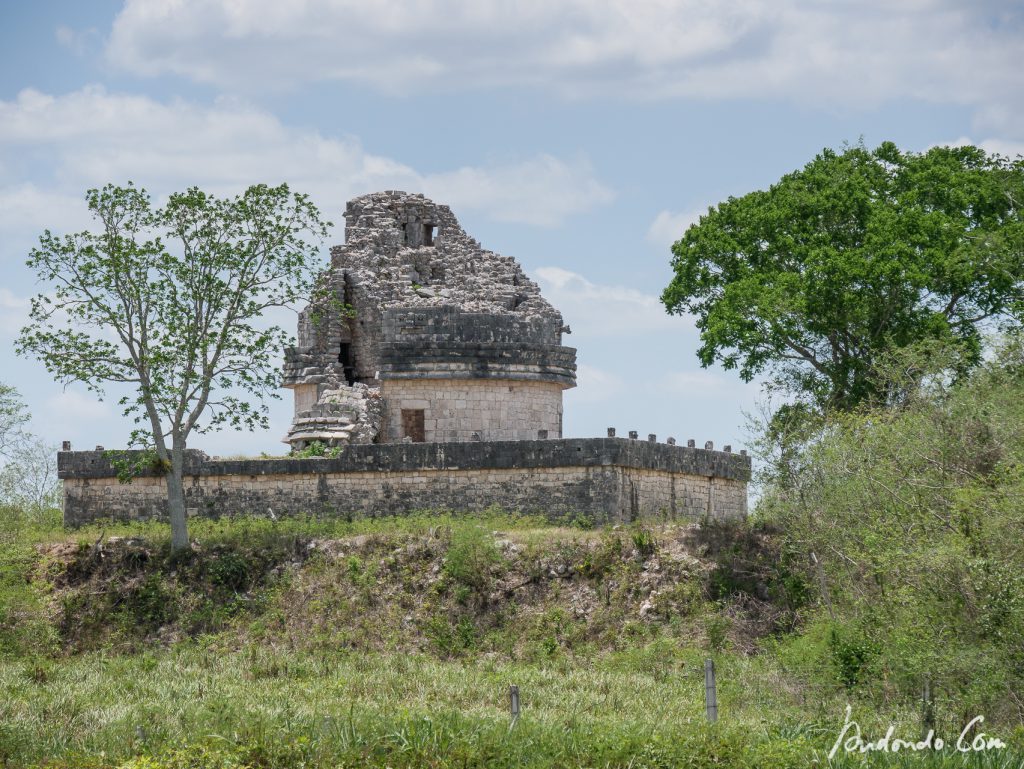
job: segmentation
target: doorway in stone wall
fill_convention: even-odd
[[[338,360],[342,364],[344,377],[348,385],[351,386],[356,382],[355,369],[351,343],[343,342],[340,345]]]
[[[403,437],[408,437],[414,442],[425,442],[425,413],[424,409],[402,409],[401,413]]]

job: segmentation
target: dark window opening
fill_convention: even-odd
[[[401,412],[403,437],[408,437],[414,442],[425,442],[425,411],[422,409],[402,409]]]
[[[417,221],[402,224],[403,240],[404,244],[411,247],[434,246],[434,233],[435,225],[425,223]]]
[[[352,386],[356,381],[354,361],[352,353],[352,344],[344,342],[340,344],[340,349],[338,359],[342,365],[345,379],[348,385]]]

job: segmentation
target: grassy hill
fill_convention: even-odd
[[[357,522],[243,520],[193,523],[198,546],[192,557],[171,558],[165,531],[158,525],[85,529],[70,533],[29,527],[7,535],[4,549],[0,726],[0,757],[7,765],[172,767],[241,766],[810,766],[832,746],[850,693],[833,670],[788,666],[798,631],[817,612],[799,576],[788,570],[780,535],[767,527],[657,526],[588,530],[561,528],[498,513],[473,519],[432,516]],[[868,700],[856,705],[866,727],[896,719],[904,733],[917,734],[918,714],[911,703],[874,713]],[[703,713],[703,660],[717,660],[721,721],[711,728]],[[510,731],[506,690],[512,682],[521,688],[523,715]]]
[[[469,518],[432,514],[373,520],[193,520],[194,553],[172,558],[164,525],[96,525],[72,532],[8,509],[0,532],[0,765],[14,767],[590,767],[1019,766],[1024,759],[1024,582],[1024,355],[1009,347],[968,381],[934,383],[896,407],[829,419],[777,458],[753,523],[741,525],[660,523],[602,528],[562,527],[497,511]],[[950,744],[974,715],[986,716],[966,736],[998,735],[1009,747],[981,753],[908,752],[828,757],[849,705],[866,741],[882,738],[891,724],[899,739],[918,740],[927,714]],[[716,661],[721,718],[712,726],[704,716],[704,660]],[[507,699],[510,683],[520,688],[523,714],[511,727]],[[924,714],[920,692],[928,684],[933,712]]]

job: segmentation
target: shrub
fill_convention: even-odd
[[[249,564],[243,556],[237,553],[229,551],[218,556],[207,566],[211,583],[215,586],[238,592],[247,587],[250,580]]]
[[[637,554],[641,557],[646,558],[654,554],[657,550],[657,541],[653,532],[649,529],[640,525],[636,525],[631,532],[631,539]]]
[[[453,526],[449,547],[443,564],[443,573],[457,585],[466,587],[478,594],[485,593],[493,581],[492,571],[502,562],[502,556],[492,536],[481,527],[472,523]]]

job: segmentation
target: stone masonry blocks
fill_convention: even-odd
[[[185,473],[187,505],[203,515],[342,515],[377,516],[431,509],[474,511],[496,505],[504,509],[543,515],[553,520],[583,515],[598,523],[657,517],[678,519],[737,518],[746,515],[746,485],[750,472],[750,459],[739,455],[612,438],[608,439],[563,439],[349,446],[341,457],[329,459],[211,460],[200,452],[188,451]],[[166,490],[162,477],[142,476],[129,485],[120,485],[104,452],[59,452],[59,474],[64,483],[65,523],[71,527],[108,517],[125,520],[160,518],[166,516]]]
[[[546,430],[550,438],[560,438],[562,419],[562,386],[556,383],[527,381],[416,379],[395,379],[382,382],[382,394],[389,406],[384,442],[402,440],[401,409],[420,409],[424,410],[425,440],[431,442],[470,441],[475,433],[482,440],[528,440],[536,438],[539,430]]]

